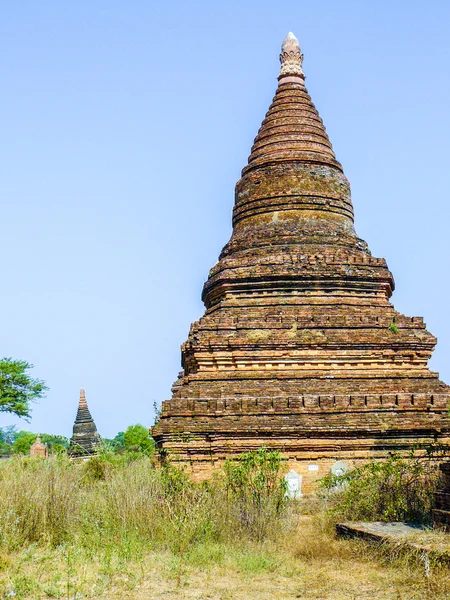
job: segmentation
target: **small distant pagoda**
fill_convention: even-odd
[[[335,155],[322,121],[306,88],[299,42],[290,32],[282,44],[278,89],[255,140],[249,159],[236,186],[232,234],[203,288],[204,316],[192,325],[187,341],[182,346],[182,371],[172,389],[172,399],[163,402],[161,415],[152,435],[171,461],[189,466],[198,477],[208,476],[213,468],[232,456],[264,446],[281,452],[289,467],[301,476],[306,487],[329,472],[337,472],[362,460],[385,456],[389,451],[410,450],[420,443],[449,442],[450,422],[447,415],[450,389],[427,365],[437,339],[427,331],[422,318],[399,314],[389,300],[395,283],[384,259],[373,257],[366,243],[355,232],[350,186]]]
[[[37,437],[35,441],[30,448],[30,456],[33,457],[47,458],[48,456],[48,449],[46,445],[47,444],[42,443],[40,437]]]
[[[99,435],[94,421],[90,413],[87,403],[84,389],[80,389],[80,395],[78,409],[73,429],[73,434],[70,440],[69,454],[75,457],[90,456],[98,453],[98,449],[101,439]]]

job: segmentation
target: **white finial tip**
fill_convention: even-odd
[[[283,42],[280,55],[281,69],[279,77],[286,76],[297,76],[304,79],[304,75],[302,69],[302,65],[303,55],[301,51],[299,43],[295,35],[291,32],[289,32]]]
[[[288,32],[288,33],[284,41],[293,40],[298,41],[296,37],[293,33],[294,32]]]

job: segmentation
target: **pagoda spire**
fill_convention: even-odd
[[[282,284],[297,289],[310,286],[312,279],[322,289],[345,291],[355,288],[351,271],[342,268],[342,253],[350,265],[356,262],[368,263],[370,254],[366,243],[358,238],[354,228],[354,217],[350,185],[334,152],[323,122],[304,84],[303,57],[298,40],[293,33],[288,33],[282,45],[280,57],[281,66],[276,93],[254,141],[249,158],[235,189],[235,203],[233,211],[233,232],[230,240],[223,249],[218,262],[212,269],[203,291],[203,299],[207,308],[214,306],[232,290],[251,290],[256,284],[259,291],[268,292]],[[370,268],[370,276],[359,284],[372,292],[390,297],[394,288],[394,280],[383,259]],[[307,256],[305,249],[327,259],[322,273],[316,268],[301,268],[291,255]],[[291,249],[286,255],[278,256],[273,250],[282,244]]]
[[[78,407],[76,422],[80,422],[78,423],[93,421],[92,417],[89,410],[87,403],[85,392],[83,388],[81,388],[80,391]]]
[[[83,388],[80,389],[79,407],[86,407],[87,409],[87,404],[85,392]]]
[[[89,410],[84,389],[80,388],[78,408],[73,430],[73,434],[70,443],[69,453],[74,456],[83,456],[95,454],[99,443],[101,439],[99,435],[94,421]]]
[[[291,31],[286,37],[282,45],[280,57],[281,66],[276,93],[254,141],[247,164],[242,171],[242,177],[236,187],[236,200],[233,215],[233,223],[235,227],[248,219],[269,220],[287,217],[296,217],[297,221],[303,217],[324,218],[328,220],[346,222],[347,228],[353,224],[353,210],[350,193],[350,187],[341,165],[337,160],[323,122],[304,84],[305,77],[302,66],[303,56],[297,39]]]

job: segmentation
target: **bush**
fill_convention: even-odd
[[[384,460],[372,460],[339,476],[328,475],[320,481],[321,494],[331,502],[331,509],[335,516],[343,519],[373,521],[404,521],[428,523],[431,519],[431,512],[434,500],[434,494],[437,489],[440,478],[436,462],[430,454],[418,456],[412,451],[407,457],[399,453],[394,453]]]
[[[228,503],[234,517],[243,528],[252,536],[259,540],[265,538],[272,523],[282,512],[286,502],[286,483],[281,474],[281,457],[280,453],[262,448],[257,451],[241,454],[237,460],[227,460],[224,466],[225,480],[229,498]]]

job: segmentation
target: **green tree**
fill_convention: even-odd
[[[15,426],[11,425],[6,427],[0,428],[0,442],[5,444],[12,445],[17,436],[18,432]]]
[[[15,360],[8,358],[4,358],[0,360],[0,412],[7,412],[12,413],[20,417],[29,418],[31,410],[30,403],[45,396],[47,389],[43,381],[31,377],[28,372],[34,366],[25,361]]]
[[[31,446],[36,440],[38,436],[37,434],[27,431],[21,430],[23,431],[19,431],[13,444],[12,449],[13,453],[18,454],[29,454]]]
[[[133,425],[130,425],[125,432],[123,439],[125,448],[128,450],[150,454],[154,451],[154,442],[150,435],[148,428],[140,424]]]
[[[12,450],[12,446],[16,437],[18,433],[15,426],[8,426],[0,429],[0,456],[2,456],[10,454]]]
[[[23,430],[21,430],[15,434],[11,448],[13,453],[18,454],[29,454],[31,446],[39,436],[42,443],[46,444],[48,449],[51,454],[60,454],[65,452],[69,446],[69,440],[65,437],[60,435],[44,434],[46,433],[38,434]]]
[[[113,440],[116,445],[123,448],[125,444],[124,443],[124,432],[120,431],[122,432],[118,432],[116,436],[115,436]]]
[[[51,454],[62,454],[68,449],[69,445],[69,439],[64,436],[59,435],[45,434],[41,434],[40,437],[41,441],[46,444]]]
[[[102,437],[103,446],[103,450],[107,452],[120,453],[124,452],[124,442],[123,440],[124,436],[124,432],[119,432],[113,439],[109,438]]]

